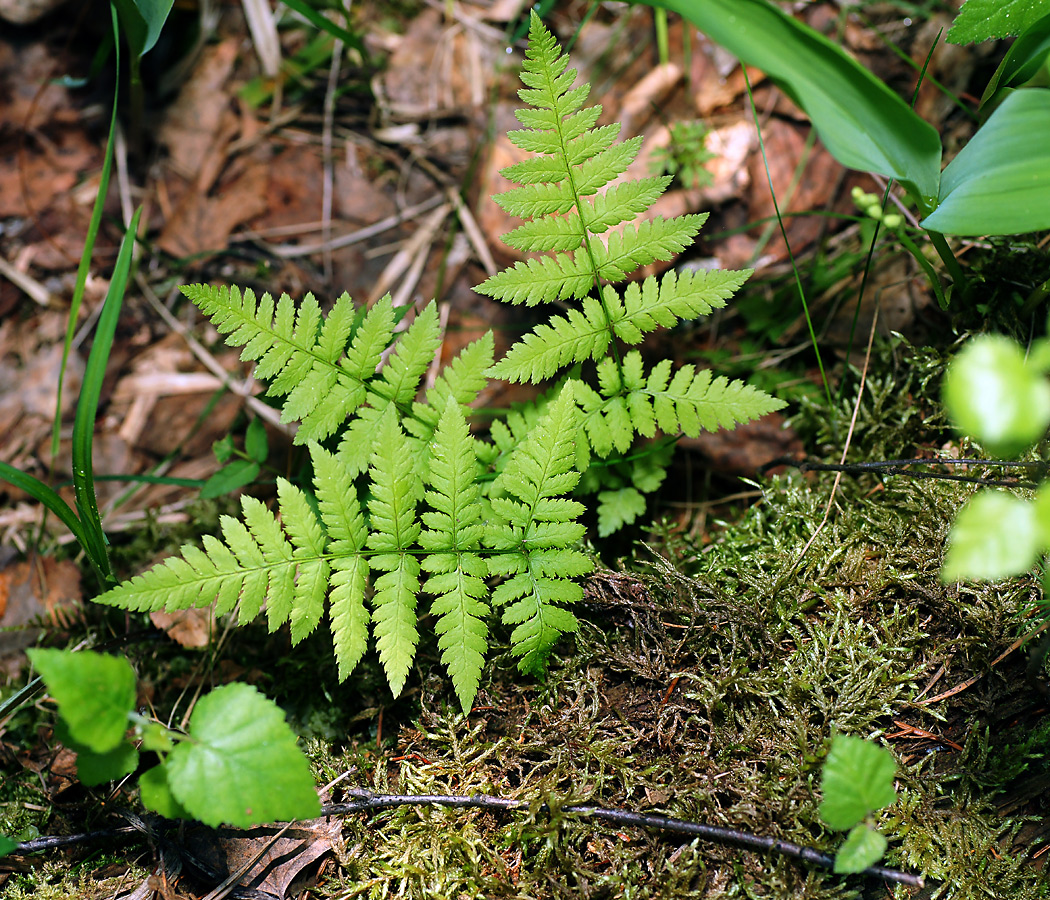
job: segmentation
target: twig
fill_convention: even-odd
[[[833,868],[834,856],[799,844],[735,829],[684,820],[658,814],[641,813],[586,804],[568,804],[560,807],[561,812],[618,824],[691,835],[712,842],[736,845],[759,852],[776,853],[798,859],[823,868]],[[355,799],[345,803],[322,806],[322,815],[344,815],[356,812],[373,811],[411,805],[430,805],[457,808],[479,808],[511,811],[528,810],[529,802],[488,795],[400,795],[378,794],[362,789],[349,789],[348,794]],[[859,874],[916,887],[924,887],[924,877],[882,866],[871,866]]]
[[[711,842],[738,846],[757,852],[781,854],[823,868],[833,868],[835,856],[793,842],[759,835],[736,829],[688,821],[659,814],[633,812],[628,810],[602,807],[586,804],[568,804],[559,808],[561,812],[621,825],[689,835]],[[473,808],[512,811],[527,811],[531,804],[527,801],[482,794],[462,795],[421,794],[415,795],[376,794],[366,789],[350,788],[347,793],[353,799],[348,802],[322,805],[321,816],[345,816],[353,813],[377,811],[407,806],[439,806],[451,808]],[[14,853],[26,853],[143,831],[141,824],[76,835],[42,838],[18,844]],[[925,877],[882,866],[870,866],[858,874],[919,888],[925,887]],[[549,812],[549,806],[545,804],[540,808]]]

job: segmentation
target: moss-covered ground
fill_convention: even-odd
[[[1047,873],[1050,719],[1046,698],[1026,679],[1026,650],[1001,655],[1033,627],[1039,594],[1033,579],[993,585],[943,585],[938,574],[951,517],[973,486],[903,477],[844,477],[821,529],[834,475],[789,473],[761,482],[761,499],[695,539],[667,526],[636,542],[633,555],[588,580],[577,639],[562,643],[544,682],[519,677],[509,655],[493,656],[474,711],[464,718],[439,672],[434,648],[423,646],[412,688],[392,707],[377,674],[366,667],[338,686],[323,639],[287,655],[283,638],[243,629],[229,636],[220,669],[255,682],[287,708],[317,768],[319,784],[345,775],[328,800],[348,785],[401,794],[494,794],[529,801],[531,813],[410,807],[346,818],[337,865],[327,865],[314,895],[350,898],[574,897],[995,898],[1014,900],[1050,896]],[[926,875],[923,891],[838,875],[779,857],[575,818],[558,810],[567,802],[587,802],[732,827],[833,851],[843,839],[823,826],[817,814],[821,766],[834,731],[878,739],[891,748],[899,761],[899,801],[876,821],[891,844],[886,864]],[[855,434],[859,457],[899,453],[940,429],[915,398],[939,361],[919,353],[895,376],[869,379]],[[7,897],[116,896],[113,847],[49,853],[50,858],[10,878]],[[2,830],[18,834],[99,827],[111,796],[74,789],[75,802],[56,803],[50,790],[10,778],[3,787]],[[160,684],[153,699],[162,706],[178,699],[169,685],[193,683],[184,655],[152,646],[138,651],[141,677]],[[845,423],[845,403],[838,422],[812,408],[796,421],[818,444]],[[132,843],[121,854],[125,887],[142,881],[126,866],[151,859]],[[42,728],[29,711],[22,729]]]

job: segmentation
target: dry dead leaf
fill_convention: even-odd
[[[188,180],[196,180],[209,153],[215,151],[215,144],[222,131],[224,120],[233,115],[225,87],[237,57],[238,39],[230,38],[203,52],[189,79],[182,87],[176,100],[168,109],[157,135],[159,142],[167,148],[172,167]],[[211,184],[198,185],[206,191]]]
[[[202,648],[208,646],[214,633],[214,617],[210,608],[190,608],[169,613],[161,610],[150,613],[150,619],[156,627],[166,632],[169,637],[185,648]]]
[[[189,189],[164,227],[156,243],[160,248],[174,256],[181,257],[222,250],[227,246],[229,236],[236,227],[265,212],[267,208],[268,172],[265,163],[255,162],[230,184],[220,189],[217,196],[210,197]]]
[[[307,869],[337,844],[341,834],[341,820],[319,818],[297,823],[274,841],[275,826],[265,826],[243,831],[231,828],[215,829],[196,828],[187,834],[186,844],[190,852],[224,875],[238,871],[262,851],[261,855],[237,883],[238,889],[256,892],[255,896],[269,896],[283,899],[304,889],[313,880]]]
[[[32,623],[62,624],[69,621],[82,599],[79,568],[70,560],[59,561],[49,557],[39,557],[32,560],[15,562],[0,570],[0,630],[0,657],[33,645],[43,628]]]

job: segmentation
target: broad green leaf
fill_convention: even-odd
[[[1050,131],[1050,89],[1029,88],[1015,91],[1007,96],[943,172],[937,208],[919,224],[929,230],[958,235],[1000,235],[1022,233],[1050,228],[1050,141],[1045,140]]]
[[[1007,91],[1027,85],[1039,76],[1040,71],[1045,74],[1039,83],[1045,84],[1045,77],[1048,55],[1050,55],[1050,15],[1046,15],[1034,22],[1012,45],[989,82],[982,97],[980,106],[982,110],[995,105]]]
[[[137,768],[139,756],[137,749],[128,742],[122,742],[113,749],[104,753],[96,753],[86,749],[78,751],[76,761],[78,777],[84,785],[90,787],[118,780],[131,773]]]
[[[268,454],[268,443],[265,426],[261,418],[255,417],[249,424],[246,430],[245,443],[245,453],[252,460],[261,464],[266,462]]]
[[[225,495],[250,484],[257,478],[260,472],[260,465],[253,460],[243,459],[236,459],[225,466],[210,476],[201,489],[200,494],[201,499],[211,499]]]
[[[128,727],[128,714],[135,705],[135,675],[129,663],[121,658],[89,651],[72,652],[52,649],[35,648],[27,651],[29,658],[44,680],[74,741],[97,753],[106,753],[120,744]]]
[[[189,819],[194,818],[178,801],[172,793],[168,780],[168,771],[165,764],[159,764],[148,770],[139,777],[140,798],[143,806],[158,813],[166,818],[173,819]]]
[[[994,38],[1001,38],[1019,34],[1038,19],[1050,12],[1050,0],[966,0],[945,39],[950,43],[963,44],[980,42]]]
[[[838,830],[851,829],[872,812],[895,802],[896,794],[893,786],[896,764],[892,753],[878,745],[856,737],[835,735],[824,766],[822,778],[822,791],[825,797],[819,808],[820,816],[829,827]]]
[[[991,452],[1007,458],[1033,445],[1043,437],[1050,422],[1050,384],[1037,368],[1027,362],[1019,345],[1004,336],[984,335],[971,340],[951,363],[945,382],[944,399],[949,415],[960,430],[976,439]]]
[[[9,854],[18,848],[18,842],[5,835],[0,834],[0,857]]]
[[[934,207],[940,170],[941,143],[936,130],[918,116],[877,77],[825,37],[763,0],[646,0],[651,3],[677,12],[747,64],[760,68],[809,115],[818,134],[832,155],[845,166],[864,171],[872,171],[897,179],[928,208]]]
[[[173,5],[173,0],[113,0],[130,47],[135,57],[141,57],[155,46],[165,22]]]
[[[986,490],[979,493],[959,511],[951,529],[941,575],[945,582],[965,580],[996,580],[1025,572],[1033,566],[1045,545],[1043,540],[1035,505],[1028,501],[1003,492]]]
[[[242,828],[273,821],[317,816],[320,809],[308,761],[300,750],[280,708],[249,685],[237,682],[216,689],[199,700],[190,719],[189,740],[177,744],[167,759],[168,783],[177,801],[195,818],[212,827],[225,823]]]
[[[884,856],[888,843],[884,836],[865,824],[859,824],[851,830],[846,840],[835,856],[834,872],[840,874],[851,874],[860,872],[879,861]]]

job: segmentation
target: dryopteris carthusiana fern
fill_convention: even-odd
[[[386,296],[366,311],[343,294],[326,317],[310,294],[299,304],[226,287],[186,286],[183,291],[270,384],[268,395],[283,398],[282,419],[299,422],[295,442],[308,445],[314,472],[311,492],[278,479],[278,518],[257,499],[242,497],[243,520],[222,517],[222,540],[212,537],[100,596],[99,601],[139,611],[215,604],[219,614],[237,609],[242,623],[265,611],[271,631],[288,621],[296,643],[318,626],[327,603],[340,677],[346,678],[363,655],[371,632],[394,695],[405,685],[418,641],[418,599],[428,596],[442,657],[464,711],[469,710],[484,666],[492,609],[499,606],[522,671],[541,672],[556,638],[578,627],[570,606],[583,595],[575,579],[591,571],[592,561],[578,549],[584,505],[569,496],[575,490],[599,494],[599,529],[606,534],[644,511],[644,493],[659,487],[670,452],[667,444],[643,447],[656,433],[693,435],[761,416],[783,404],[748,385],[664,360],[647,370],[637,346],[645,334],[721,308],[750,272],[673,272],[617,287],[639,266],[670,259],[693,240],[706,215],[624,224],[649,208],[671,180],[664,176],[614,183],[636,157],[639,138],[617,143],[618,125],[596,126],[601,107],[584,108],[588,85],[572,86],[577,74],[534,12],[523,70],[521,129],[509,135],[518,146],[539,154],[502,172],[522,185],[495,198],[506,211],[531,219],[504,237],[511,246],[553,255],[520,262],[486,281],[477,290],[506,302],[534,305],[554,301],[579,303],[532,330],[495,363],[491,333],[465,348],[420,398],[420,383],[442,341],[434,304],[427,305],[399,337],[394,332],[399,317]],[[489,378],[535,382],[562,378],[539,403],[493,423],[487,439],[470,432],[469,410]],[[591,381],[580,367],[595,362]]]

